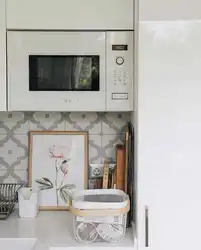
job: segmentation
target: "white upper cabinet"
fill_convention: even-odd
[[[5,2],[6,1],[2,0],[0,2],[0,111],[5,111],[6,109],[6,37],[5,18]]]
[[[50,0],[7,0],[7,27],[8,29],[49,30],[83,30],[96,30],[100,29],[105,30],[122,30],[133,29],[133,13],[134,11],[133,0]]]

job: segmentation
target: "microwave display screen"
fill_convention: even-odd
[[[32,91],[99,91],[99,85],[100,59],[98,55],[87,56],[55,55],[29,55],[29,90]]]
[[[128,45],[124,45],[123,44],[119,45],[112,45],[112,50],[115,51],[127,51],[128,49]]]

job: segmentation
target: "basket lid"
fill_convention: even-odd
[[[87,190],[79,191],[74,193],[72,199],[72,206],[73,208],[82,209],[114,209],[123,208],[127,206],[129,201],[129,199],[128,195],[123,192],[123,191],[115,189],[94,189],[92,190]]]

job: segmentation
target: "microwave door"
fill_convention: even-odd
[[[25,105],[28,110],[73,111],[104,111],[106,107],[106,95],[105,90],[106,80],[105,69],[106,49],[105,32],[54,32],[8,31],[8,78],[10,102],[9,110],[24,110]],[[20,98],[23,94],[24,98]],[[19,91],[19,95],[16,95]],[[52,102],[54,99],[54,105]]]

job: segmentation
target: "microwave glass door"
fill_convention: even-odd
[[[99,91],[99,81],[100,63],[98,55],[77,56],[67,55],[29,55],[29,90],[32,91]]]

